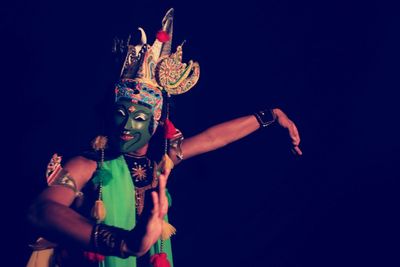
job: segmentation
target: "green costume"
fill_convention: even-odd
[[[191,61],[183,64],[182,46],[178,46],[175,53],[171,53],[174,9],[169,9],[162,21],[162,27],[152,45],[148,45],[146,35],[143,29],[139,28],[141,35],[141,41],[134,45],[130,44],[130,38],[116,50],[124,54],[125,58],[119,79],[115,87],[115,99],[114,128],[109,137],[110,141],[107,145],[107,138],[96,138],[93,147],[97,152],[101,152],[101,160],[98,156],[86,157],[98,162],[98,168],[91,180],[83,189],[84,197],[83,203],[76,203],[77,212],[88,218],[93,218],[98,223],[93,227],[92,238],[94,250],[103,252],[108,255],[118,255],[122,257],[107,256],[103,261],[98,254],[86,253],[86,261],[80,248],[70,247],[69,261],[62,266],[136,267],[138,262],[142,262],[140,258],[130,257],[123,259],[124,255],[115,252],[115,248],[122,250],[113,243],[109,237],[118,238],[118,232],[133,229],[145,205],[146,192],[157,188],[159,174],[168,172],[174,166],[167,154],[169,148],[176,149],[178,158],[182,160],[182,152],[179,145],[183,137],[168,119],[169,114],[168,105],[170,96],[184,93],[191,89],[197,83],[200,73],[199,63]],[[146,146],[158,127],[164,127],[164,140],[163,155],[160,162],[151,161],[145,157],[133,159],[128,157]],[[151,248],[148,257],[150,261],[150,255],[163,256],[157,253],[166,253],[171,266],[173,267],[171,247],[169,236],[174,232],[174,228],[167,223],[163,223],[161,239]],[[48,167],[47,177],[50,186],[55,178],[58,185],[68,186],[76,191],[76,185],[73,179],[66,173],[60,176],[62,169],[60,164],[61,158],[55,155],[52,165]],[[106,144],[110,150],[120,153],[111,159],[104,160]],[[149,267],[149,261],[145,261],[137,267]],[[152,257],[160,262],[166,262],[160,257]],[[87,259],[98,260],[92,263]],[[81,196],[80,192],[76,192],[77,196]],[[107,232],[99,230],[107,228]],[[90,212],[94,205],[94,212]],[[83,199],[79,197],[76,202]]]
[[[104,222],[105,224],[122,228],[128,230],[132,229],[135,225],[136,221],[135,188],[131,173],[123,156],[119,156],[118,158],[112,160],[106,161],[102,164],[101,170],[98,174],[106,172],[110,175],[107,181],[104,182],[102,190],[102,196],[107,212]],[[130,257],[126,259],[111,256],[106,258],[104,262],[100,263],[99,267],[136,267],[136,257]],[[167,255],[172,267],[173,267],[172,258],[171,243],[169,239],[162,242],[162,252],[161,249],[161,241],[158,241],[152,248],[149,255],[152,255],[156,253],[165,252]],[[149,166],[148,167],[147,175],[152,172],[153,167]],[[96,173],[92,181],[99,181]]]

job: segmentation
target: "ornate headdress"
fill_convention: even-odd
[[[184,93],[191,89],[197,83],[200,73],[200,68],[198,62],[189,61],[188,64],[182,63],[182,45],[178,46],[175,53],[171,53],[171,48],[173,29],[173,11],[172,7],[163,18],[161,30],[157,33],[157,37],[152,46],[147,43],[147,38],[144,30],[140,27],[141,39],[138,45],[129,45],[130,37],[127,43],[127,52],[120,75],[120,79],[115,88],[116,101],[122,97],[126,97],[132,100],[132,102],[147,106],[153,111],[156,127],[161,117],[163,106],[163,102],[171,95],[176,95]]]

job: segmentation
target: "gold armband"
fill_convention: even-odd
[[[73,178],[68,172],[62,169],[61,169],[57,175],[49,185],[50,186],[64,186],[73,190],[76,196],[81,196],[82,194],[82,192],[78,191],[75,180]]]
[[[63,169],[61,165],[62,157],[55,153],[52,157],[47,167],[46,173],[46,177],[48,185],[51,186],[57,186],[55,185],[63,186],[67,187],[74,191],[76,197],[77,196],[81,196],[82,192],[78,191],[77,188],[75,180],[71,177],[69,173]]]

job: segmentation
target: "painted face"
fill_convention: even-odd
[[[121,99],[116,102],[115,106],[114,115],[114,120],[116,127],[115,135],[120,152],[125,153],[133,152],[142,147],[149,142],[152,135],[150,127],[153,119],[153,115],[150,109],[142,105],[133,103],[128,99]]]

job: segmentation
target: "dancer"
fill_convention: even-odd
[[[169,119],[169,99],[175,95],[185,93],[198,83],[200,68],[197,62],[182,63],[182,46],[178,46],[175,52],[171,53],[173,21],[173,9],[169,9],[162,22],[162,29],[158,32],[153,45],[149,45],[144,30],[140,28],[141,40],[136,46],[129,43],[125,46],[127,51],[120,78],[115,87],[115,104],[113,108],[113,122],[108,135],[95,137],[91,149],[61,165],[61,157],[55,154],[48,165],[47,176],[48,186],[30,208],[29,218],[46,239],[41,238],[35,245],[36,252],[45,251],[51,254],[52,263],[61,267],[72,266],[138,267],[151,265],[156,266],[173,266],[170,238],[175,232],[175,228],[168,223],[166,199],[171,198],[164,186],[172,168],[183,160],[220,148],[244,137],[260,128],[276,123],[287,129],[295,152],[301,155],[299,134],[294,123],[278,108],[261,111],[216,125],[192,137],[184,139],[182,134]]]

